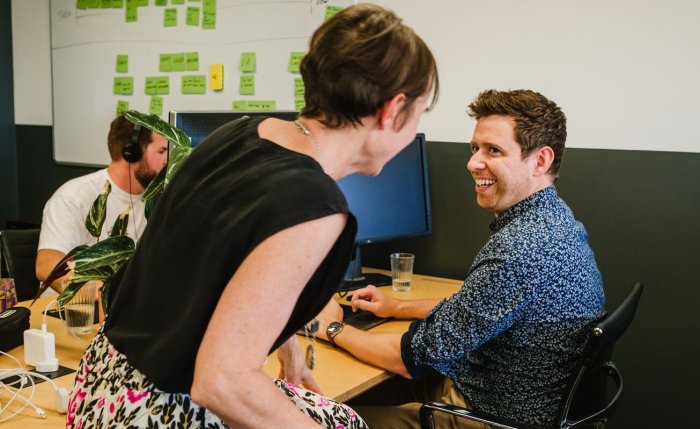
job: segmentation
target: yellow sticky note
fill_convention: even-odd
[[[211,89],[215,91],[219,91],[223,90],[223,64],[210,64],[210,83]]]

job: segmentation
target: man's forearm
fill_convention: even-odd
[[[334,341],[337,346],[344,349],[360,360],[403,376],[410,379],[410,376],[401,358],[401,333],[372,333],[360,330],[346,324],[341,332],[334,337]]]
[[[440,301],[440,299],[426,299],[424,300],[399,300],[396,308],[394,317],[408,319],[421,319],[426,317],[430,310],[436,306]]]

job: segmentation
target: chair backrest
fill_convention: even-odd
[[[561,422],[560,427],[576,427],[582,424],[605,420],[618,399],[622,389],[622,378],[619,372],[611,360],[612,352],[617,341],[625,332],[633,320],[643,289],[643,284],[638,282],[632,288],[629,294],[617,308],[592,328],[579,370],[571,379],[567,391],[567,396],[563,399],[560,409]],[[607,376],[613,376],[617,384],[617,391],[611,400],[606,401],[606,380]]]
[[[20,301],[34,298],[39,288],[39,282],[36,277],[35,270],[35,266],[40,229],[8,229],[0,231],[0,246],[2,266],[2,273],[3,277],[10,277],[14,279],[18,298]]]

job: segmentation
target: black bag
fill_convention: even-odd
[[[0,313],[0,350],[6,352],[18,346],[23,344],[23,335],[24,331],[29,329],[30,310],[28,308],[15,306]]]

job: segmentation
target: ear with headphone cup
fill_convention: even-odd
[[[139,161],[142,157],[142,150],[139,141],[140,133],[141,135],[142,126],[138,124],[134,124],[133,132],[129,142],[126,143],[122,149],[122,155],[123,159],[129,163],[134,163]]]

